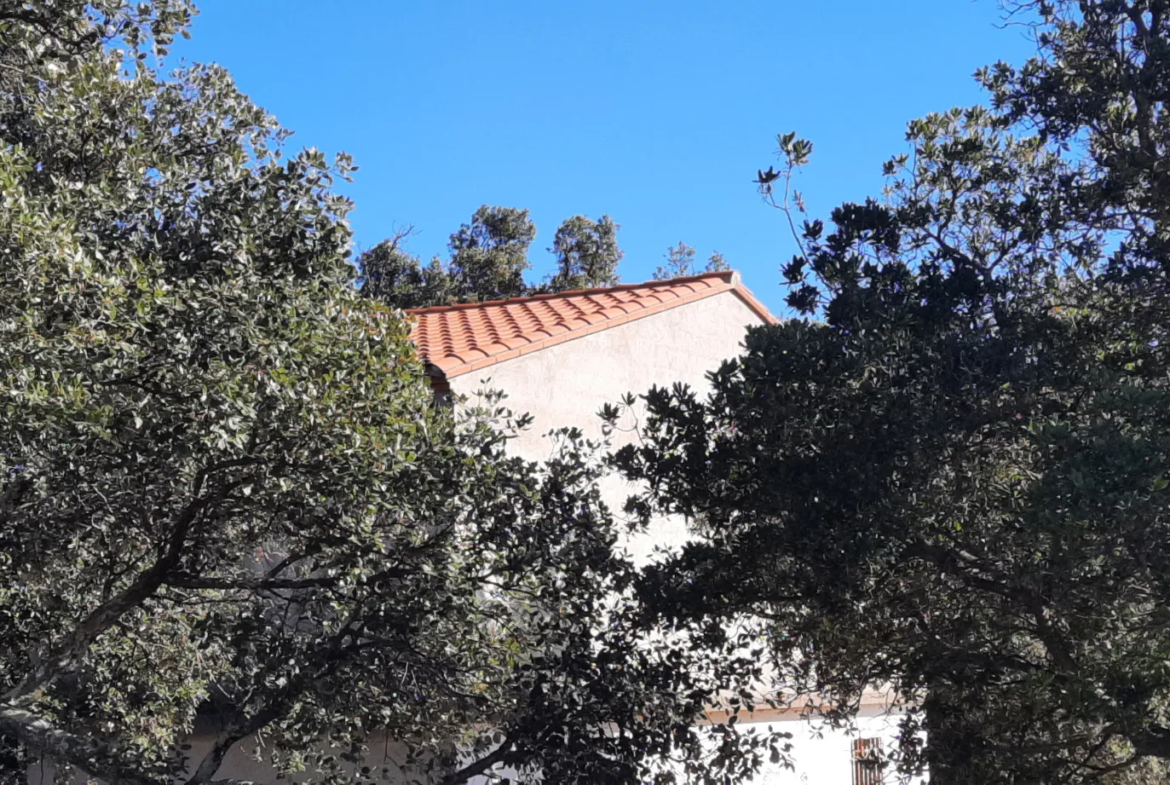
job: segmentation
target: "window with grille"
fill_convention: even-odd
[[[883,781],[881,753],[881,738],[869,738],[867,739],[857,739],[853,741],[853,785],[881,785]]]

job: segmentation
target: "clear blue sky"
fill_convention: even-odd
[[[932,111],[984,100],[970,74],[998,58],[1020,63],[1032,50],[1020,28],[997,29],[1001,13],[995,0],[839,0],[835,2],[737,0],[721,3],[674,0],[515,1],[425,0],[202,0],[191,40],[175,48],[177,56],[227,66],[243,90],[296,133],[293,143],[352,154],[361,169],[345,190],[357,203],[351,218],[358,248],[368,247],[407,223],[419,229],[409,248],[424,258],[445,251],[446,238],[482,203],[530,208],[539,231],[531,256],[533,281],[550,272],[553,257],[545,251],[559,222],[573,214],[610,215],[621,225],[624,281],[647,280],[669,246],[682,239],[704,256],[719,249],[772,310],[783,311],[778,269],[794,250],[779,213],[762,205],[750,180],[773,161],[776,133],[793,130],[815,143],[812,165],[798,177],[812,214],[824,216],[834,205],[879,192],[881,162],[904,149],[905,122]]]

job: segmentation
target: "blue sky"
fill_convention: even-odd
[[[447,237],[483,203],[529,208],[538,227],[530,276],[535,281],[551,271],[552,257],[545,251],[559,222],[573,214],[610,215],[622,226],[623,281],[647,280],[669,246],[683,240],[704,256],[721,251],[761,299],[777,313],[783,312],[779,268],[794,251],[780,214],[762,204],[750,180],[774,160],[775,134],[792,130],[815,143],[812,164],[797,178],[813,215],[825,216],[834,205],[880,192],[882,161],[905,148],[904,123],[928,112],[984,100],[971,75],[976,68],[999,59],[1020,63],[1032,50],[1020,27],[1003,28],[996,0],[839,0],[835,3],[743,0],[724,3],[648,0],[478,2],[375,0],[202,0],[191,40],[176,47],[176,56],[227,66],[245,93],[296,132],[292,143],[353,154],[360,169],[355,183],[342,189],[357,202],[351,219],[358,248],[368,247],[408,223],[418,228],[409,249],[425,258],[445,251]]]

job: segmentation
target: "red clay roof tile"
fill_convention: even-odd
[[[736,271],[725,271],[694,276],[598,289],[572,291],[505,300],[408,310],[414,321],[412,336],[426,362],[449,378],[549,346],[724,292],[733,292],[766,323],[776,323],[775,319],[742,284]]]

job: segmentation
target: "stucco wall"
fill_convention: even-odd
[[[704,393],[709,389],[706,374],[739,353],[748,326],[764,322],[733,293],[728,292],[524,355],[451,380],[452,392],[472,398],[483,389],[503,390],[508,396],[506,404],[515,412],[533,415],[533,425],[512,445],[518,454],[533,460],[548,459],[554,446],[546,434],[555,427],[580,427],[589,438],[601,439],[602,429],[597,413],[604,403],[617,403],[626,392],[644,393],[651,387],[683,382]],[[891,750],[898,720],[879,707],[866,708],[852,733],[824,728],[823,723],[801,718],[798,712],[780,712],[764,718],[743,718],[741,728],[758,721],[761,733],[769,726],[791,734],[793,769],[770,764],[755,781],[755,785],[852,785],[852,741],[856,738],[881,737],[884,749]],[[628,539],[626,545],[637,562],[653,559],[656,548],[675,548],[686,540],[687,532],[683,520],[657,520],[647,533]],[[600,485],[607,504],[618,513],[634,488],[616,475],[606,476]],[[637,439],[632,430],[613,434],[611,445],[614,449]],[[635,417],[629,416],[622,425],[630,429]]]
[[[604,403],[617,403],[626,392],[643,393],[656,384],[664,387],[679,381],[704,391],[708,388],[704,375],[740,352],[747,326],[762,324],[762,320],[732,292],[727,292],[515,358],[451,380],[452,392],[471,397],[483,389],[499,389],[508,394],[507,405],[516,413],[527,412],[534,417],[533,425],[513,445],[518,454],[537,461],[549,457],[553,446],[546,435],[553,428],[577,426],[590,438],[600,439],[602,435],[598,412]],[[685,538],[685,528],[680,521],[656,522],[653,531],[627,541],[631,553],[638,562],[651,558],[654,546],[675,546]],[[618,513],[633,489],[618,476],[607,476],[601,484],[605,501]],[[614,448],[636,439],[632,432],[614,434]],[[622,425],[633,426],[630,417]]]
[[[882,754],[888,756],[896,747],[895,741],[902,715],[899,710],[875,705],[862,708],[849,730],[831,728],[824,721],[813,718],[802,718],[798,712],[792,711],[755,718],[757,722],[741,721],[740,729],[751,729],[754,724],[762,735],[770,730],[790,734],[787,760],[774,764],[766,762],[751,785],[853,785],[853,742],[858,739],[881,739]],[[916,778],[908,783],[891,770],[883,773],[885,785],[922,785],[922,778]]]

